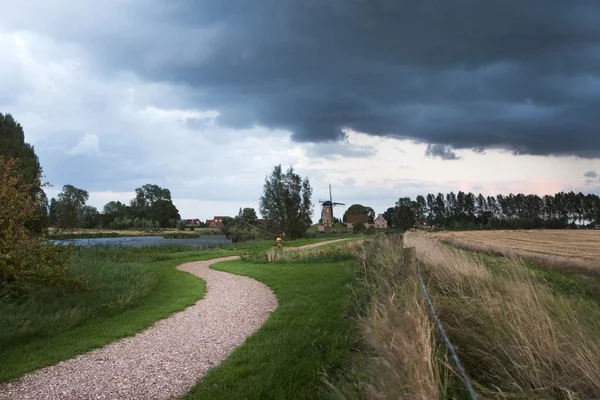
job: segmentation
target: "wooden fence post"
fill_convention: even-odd
[[[403,249],[404,263],[404,267],[408,276],[416,278],[417,276],[417,264],[416,247],[407,247]]]

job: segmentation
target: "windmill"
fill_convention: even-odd
[[[334,219],[333,214],[333,208],[337,205],[345,205],[344,203],[334,202],[332,200],[331,189],[331,185],[329,185],[329,189],[330,199],[325,201],[319,200],[320,203],[322,203],[322,211],[321,215],[322,223],[323,228],[328,229],[332,227]]]

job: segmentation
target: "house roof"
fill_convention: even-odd
[[[386,221],[382,214],[379,214],[375,220],[382,220]]]
[[[364,222],[362,223],[367,223],[370,221],[369,220],[367,215],[357,214],[353,214],[351,215],[347,215],[347,223],[359,223]]]

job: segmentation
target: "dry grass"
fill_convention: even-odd
[[[415,280],[411,279],[403,263],[403,253],[401,237],[389,238],[383,236],[371,241],[366,241],[361,245],[355,244],[352,249],[357,260],[357,270],[362,284],[358,291],[363,294],[356,297],[368,300],[359,308],[358,324],[362,333],[361,354],[355,361],[346,379],[333,385],[339,398],[350,399],[433,399],[440,398],[445,391],[447,370],[444,364],[439,362],[433,328]]]
[[[495,268],[487,268],[481,259],[459,250],[446,247],[427,234],[411,233],[405,237],[407,245],[416,247],[436,309],[480,395],[485,398],[567,399],[600,398],[600,312],[597,305],[551,293],[548,287],[536,281],[528,269],[516,259],[499,261]]]
[[[457,247],[468,250],[479,251],[510,256],[519,256],[544,265],[566,269],[578,269],[600,274],[600,230],[521,230],[519,231],[477,231],[443,232],[432,234],[432,236]]]

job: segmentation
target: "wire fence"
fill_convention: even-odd
[[[435,309],[424,283],[421,272],[420,264],[417,260],[417,268],[419,284],[423,292],[424,297],[428,305],[438,331],[450,353],[452,359],[463,381],[471,399],[476,400],[477,397],[469,377],[466,371],[462,365],[454,347],[446,333],[441,322],[436,313]]]

